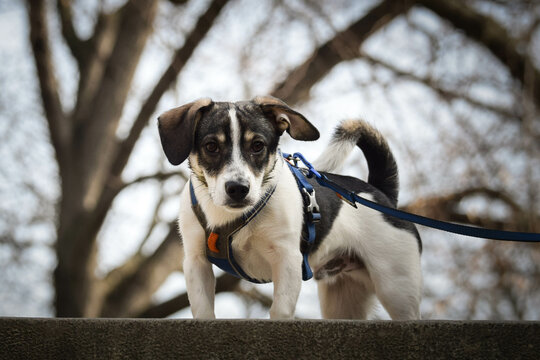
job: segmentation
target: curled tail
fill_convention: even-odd
[[[399,188],[398,171],[396,162],[390,149],[386,141],[379,132],[366,122],[359,120],[346,120],[339,124],[334,133],[330,144],[320,157],[314,162],[314,166],[317,170],[327,172],[334,172],[342,166],[348,155],[356,145],[361,149],[366,159],[369,171],[368,182],[370,184],[385,194],[395,207],[396,206],[398,197]]]

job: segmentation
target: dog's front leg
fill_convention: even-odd
[[[282,248],[280,249],[271,249],[272,257],[271,255],[272,279],[274,284],[273,303],[270,310],[270,319],[286,319],[293,318],[298,297],[300,292],[302,280],[302,270],[301,266],[302,260],[302,256],[298,249]]]
[[[212,265],[206,258],[199,255],[193,256],[186,255],[184,262],[184,271],[186,282],[187,291],[192,313],[194,318],[205,319],[215,319],[214,309],[215,289],[216,280],[212,270]]]
[[[215,288],[216,281],[212,269],[212,265],[208,260],[206,256],[205,234],[204,230],[199,224],[190,206],[183,206],[180,213],[179,224],[184,246],[184,256],[183,267],[187,291],[191,309],[194,318],[209,319],[215,318],[214,308]],[[184,202],[188,201],[186,190],[183,194]]]

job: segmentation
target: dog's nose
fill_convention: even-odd
[[[230,198],[236,201],[240,201],[244,199],[247,195],[249,192],[249,185],[246,185],[242,183],[235,181],[227,181],[225,184],[225,189]]]

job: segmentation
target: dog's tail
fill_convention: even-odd
[[[381,191],[387,196],[394,206],[396,206],[398,197],[399,185],[397,164],[391,151],[386,141],[379,132],[366,122],[359,120],[345,120],[338,125],[333,135],[333,137],[328,147],[318,159],[313,163],[315,168],[320,171],[329,172],[335,172],[340,169],[349,154],[356,144],[361,149],[366,159],[369,172],[368,183],[372,185]]]

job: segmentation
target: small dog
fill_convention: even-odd
[[[202,99],[165,112],[158,119],[159,131],[164,152],[171,163],[177,165],[188,159],[192,177],[182,192],[179,226],[185,250],[184,269],[189,300],[194,318],[214,318],[215,278],[207,254],[207,232],[235,221],[257,204],[262,197],[273,191],[266,204],[250,222],[235,234],[231,245],[235,259],[249,277],[274,282],[273,301],[270,311],[270,319],[293,318],[301,286],[303,257],[299,248],[304,218],[303,200],[294,177],[278,148],[280,136],[286,131],[296,140],[311,141],[318,139],[320,133],[305,117],[276,98],[265,96],[250,101],[231,103]],[[340,200],[332,190],[320,186],[311,179],[322,218],[316,224],[316,240],[309,254],[309,262],[317,282],[322,314],[324,318],[366,319],[376,296],[393,319],[407,320],[420,318],[419,308],[422,286],[420,259],[422,245],[418,232],[413,224],[387,216],[362,206],[355,208]],[[396,207],[398,195],[398,174],[395,160],[386,142],[378,132],[363,121],[345,121],[338,126],[329,147],[314,164],[316,169],[338,184],[370,200]],[[363,152],[369,168],[368,182],[331,173],[339,168],[356,144]],[[206,221],[206,230],[191,206],[195,197]]]

